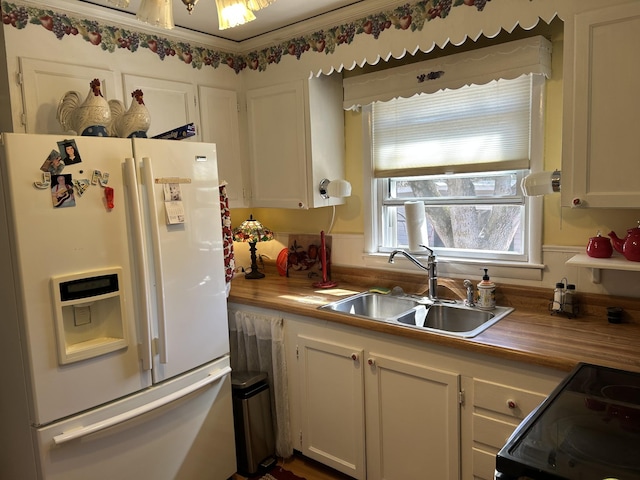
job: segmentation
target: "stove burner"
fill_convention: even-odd
[[[601,391],[603,396],[608,399],[633,405],[640,406],[640,387],[627,385],[610,385],[602,387]]]
[[[607,428],[606,419],[598,419],[594,417],[585,416],[578,419],[563,419],[564,427],[564,438],[559,448],[568,455],[587,464],[591,464],[595,461],[600,466],[605,465],[613,468],[617,471],[621,469],[640,472],[640,458],[637,451],[638,435],[622,430],[618,430],[613,433]]]

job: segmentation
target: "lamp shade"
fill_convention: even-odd
[[[217,8],[219,25],[220,30],[234,27],[255,20],[256,18],[252,11],[247,8],[246,0],[215,0]]]
[[[246,2],[247,8],[248,8],[253,11],[257,11],[267,7],[268,6],[275,2],[275,0],[247,0]]]
[[[149,24],[167,29],[173,29],[175,25],[173,19],[172,4],[171,0],[142,0],[138,11],[136,15],[136,18],[141,21]]]
[[[254,219],[252,215],[250,215],[250,219],[246,220],[238,227],[233,232],[233,240],[237,242],[245,242],[254,243],[258,242],[269,241],[273,239],[273,232],[261,224],[258,220]]]

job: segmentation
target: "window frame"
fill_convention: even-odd
[[[543,218],[542,211],[543,201],[542,197],[524,197],[525,213],[524,217],[525,223],[524,230],[527,240],[525,240],[526,260],[507,260],[485,256],[477,256],[471,257],[439,255],[440,272],[453,271],[463,274],[476,273],[477,265],[515,267],[522,272],[512,271],[507,275],[516,278],[532,278],[527,270],[536,269],[541,271],[545,266],[541,264],[542,250],[542,226]],[[372,139],[372,105],[361,106],[363,146],[363,194],[365,209],[364,241],[365,251],[365,263],[371,266],[380,266],[383,259],[387,257],[391,249],[382,247],[382,232],[381,228],[382,214],[382,201],[384,197],[385,179],[375,179],[374,174]],[[544,155],[544,126],[546,95],[546,78],[542,75],[532,73],[531,110],[530,173],[543,171]]]

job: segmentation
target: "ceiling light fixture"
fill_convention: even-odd
[[[255,15],[253,13],[247,6],[246,0],[215,0],[217,8],[219,25],[220,30],[230,28],[247,23],[256,19]]]
[[[196,4],[199,1],[197,0],[182,0],[182,2],[186,7],[189,14],[192,14],[193,9]]]
[[[218,14],[219,26],[220,30],[230,28],[247,23],[256,19],[254,12],[267,7],[277,0],[215,0]],[[136,18],[141,21],[149,24],[167,29],[172,29],[175,27],[173,19],[172,4],[172,0],[141,0],[139,9],[136,14]],[[107,0],[117,7],[125,9],[129,6],[130,0]],[[190,15],[199,0],[182,0]]]
[[[255,12],[256,11],[260,10],[267,7],[275,2],[275,0],[246,0],[246,4],[247,8]]]
[[[141,21],[149,24],[167,29],[173,29],[175,25],[173,21],[172,3],[171,0],[142,0],[138,11],[136,15],[136,18]]]

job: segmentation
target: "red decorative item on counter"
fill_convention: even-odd
[[[288,259],[289,251],[287,248],[283,248],[280,252],[277,258],[276,264],[279,275],[284,276],[288,276]]]
[[[613,248],[624,256],[627,260],[640,262],[640,226],[638,227],[632,228],[627,230],[627,236],[623,239],[620,238],[612,231],[608,234],[611,238],[613,243]],[[640,225],[640,221],[637,223]]]
[[[606,237],[601,236],[601,234],[598,230],[597,236],[590,238],[586,248],[586,252],[588,256],[595,258],[608,258],[612,256],[613,250],[610,239]]]
[[[328,275],[327,273],[328,267],[326,255],[326,248],[325,235],[324,231],[321,231],[321,251],[322,275],[323,277],[322,282],[313,283],[313,286],[317,288],[331,288],[337,286],[337,282],[335,282],[328,280]]]

